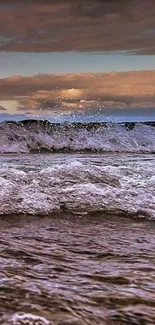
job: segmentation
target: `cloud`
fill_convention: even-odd
[[[17,76],[1,79],[0,80],[0,101],[17,101],[17,111],[22,113],[29,112],[35,112],[37,115],[42,113],[54,115],[69,114],[101,113],[107,111],[125,110],[136,111],[136,109],[149,110],[155,111],[155,71],[129,71],[131,72],[99,73],[71,74],[52,74],[38,75],[30,77],[23,77]]]
[[[0,111],[5,111],[8,110],[4,107],[0,105]]]
[[[91,0],[86,1],[80,0],[76,1],[68,0],[45,0],[35,2],[30,0],[15,1],[7,0],[1,0],[0,9],[0,28],[1,32],[0,43],[0,51],[39,52],[74,51],[90,52],[91,51],[121,51],[126,51],[130,53],[141,54],[155,54],[155,45],[154,41],[155,35],[155,19],[154,15],[155,9],[155,0]]]

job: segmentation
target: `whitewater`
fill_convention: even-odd
[[[129,123],[125,125],[115,124],[71,124],[53,125],[46,121],[28,121],[21,122],[5,122],[0,125],[0,149],[1,153],[0,162],[0,215],[17,214],[48,215],[55,213],[67,212],[75,214],[101,213],[116,214],[136,218],[155,219],[155,158],[153,154],[155,150],[155,127],[151,125]]]
[[[0,153],[22,153],[63,151],[74,152],[80,151],[120,152],[145,153],[155,153],[155,123],[118,123],[73,123],[53,124],[45,120],[25,120],[20,122],[11,122],[11,121],[0,123]]]

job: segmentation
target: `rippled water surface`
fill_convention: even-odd
[[[30,220],[30,218],[24,221],[14,219],[6,221],[1,220],[0,249],[0,273],[1,277],[0,290],[0,310],[3,314],[9,314],[19,311],[30,312],[54,320],[56,324],[77,324],[97,324],[132,324],[155,324],[155,264],[154,260],[155,244],[155,224],[151,222],[139,222],[108,216],[92,216],[84,218],[64,215],[52,218]]]
[[[76,206],[71,202],[70,207],[42,216],[15,213],[11,215],[1,214],[0,221],[0,316],[2,321],[16,312],[30,313],[43,316],[57,325],[76,325],[93,324],[122,325],[126,324],[135,325],[155,324],[155,227],[154,218],[142,218],[135,219],[135,214],[131,219],[128,215],[112,214],[101,210],[89,209],[88,203],[82,210],[76,211]],[[71,171],[75,162],[79,173],[78,183],[82,184],[82,176],[90,186],[102,186],[103,192],[95,198],[99,204],[104,192],[101,182],[97,183],[97,174],[86,175],[84,165],[88,170],[91,166],[102,168],[106,171],[110,171],[110,177],[118,176],[119,184],[113,184],[113,179],[106,183],[105,191],[112,191],[118,187],[118,194],[122,187],[127,199],[127,191],[129,191],[129,207],[132,203],[130,196],[132,191],[137,194],[139,204],[145,203],[144,208],[152,201],[152,217],[154,212],[153,200],[154,196],[154,157],[149,155],[137,156],[74,155],[55,155],[43,156],[35,155],[33,156],[1,156],[1,177],[7,183],[2,183],[5,188],[5,201],[10,189],[10,184],[14,184],[14,192],[18,183],[24,185],[24,193],[28,194],[28,186],[25,191],[27,173],[31,173],[31,177],[27,180],[33,182],[41,170],[53,166],[67,166],[63,170],[63,179],[58,174],[60,182],[58,187],[48,182],[44,186],[50,186],[60,193],[60,186],[74,186],[70,188],[76,191],[83,203],[86,198],[87,192],[81,192],[81,187],[74,188],[77,183],[77,169]],[[67,169],[70,178],[64,172],[68,165],[69,161],[74,161],[73,165]],[[141,202],[138,190],[146,198],[146,202]],[[38,193],[38,206],[43,198]],[[100,173],[102,169],[96,169],[100,176],[103,182],[103,177]],[[34,205],[33,196],[31,191],[31,200]],[[51,175],[48,169],[47,180]],[[116,198],[113,193],[111,200]],[[20,174],[21,170],[26,174]],[[22,175],[26,178],[21,179]],[[89,196],[87,200],[93,197]]]

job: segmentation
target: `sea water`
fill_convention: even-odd
[[[155,128],[147,125],[137,125],[132,129],[127,129],[123,126],[95,127],[85,128],[61,127],[61,137],[64,143],[55,140],[51,130],[47,134],[37,126],[31,130],[29,126],[11,125],[12,134],[10,130],[10,124],[2,123],[1,130],[0,183],[0,224],[1,228],[0,243],[0,315],[2,323],[18,324],[26,316],[30,324],[29,314],[33,317],[44,317],[45,323],[49,321],[56,325],[71,324],[117,324],[121,325],[128,324],[138,325],[155,323],[155,265],[154,261],[155,241],[155,157],[153,153],[155,146]],[[48,149],[46,154],[39,153],[41,148]],[[18,132],[20,127],[25,136]],[[66,141],[71,141],[70,148]],[[18,316],[22,312],[24,316]]]

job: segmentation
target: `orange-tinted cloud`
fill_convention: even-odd
[[[52,114],[56,114],[76,112],[95,111],[100,112],[104,109],[123,109],[150,108],[155,109],[155,71],[129,71],[131,72],[111,73],[103,73],[73,74],[39,75],[32,77],[11,77],[3,79],[0,79],[0,101],[10,100],[18,102],[18,110],[22,112],[27,111],[43,111]]]
[[[0,51],[39,52],[66,51],[126,51],[143,54],[155,54],[155,13],[155,0],[90,0],[86,1],[80,0],[46,0],[42,1],[22,0],[1,0],[0,7],[0,29],[1,33],[0,44]]]

